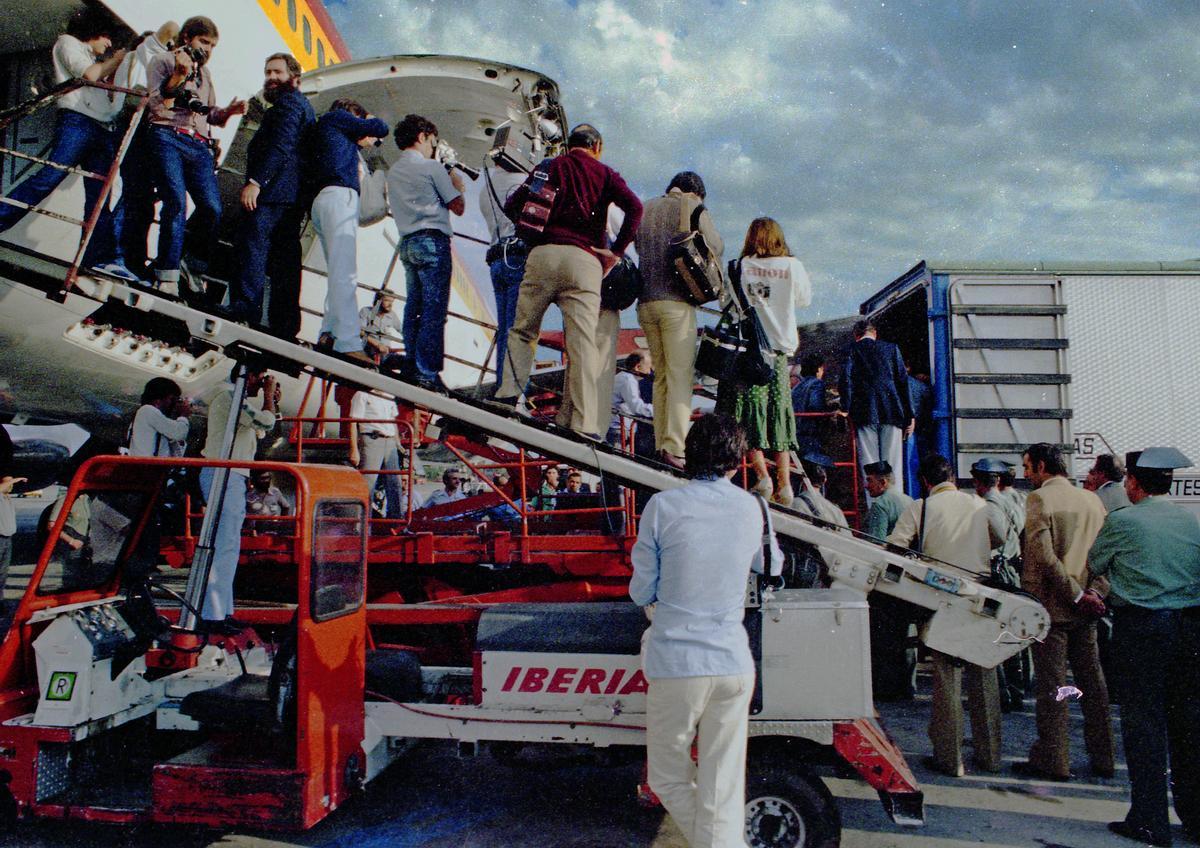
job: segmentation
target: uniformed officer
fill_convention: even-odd
[[[914,639],[910,640],[910,635],[915,636],[911,605],[879,593],[869,595],[873,692],[876,698],[883,701],[912,700],[915,693],[916,648]],[[884,460],[863,466],[867,491],[872,499],[863,528],[864,532],[877,539],[885,539],[894,529],[901,515],[912,503],[913,499],[894,486],[894,472],[889,462]]]
[[[1009,589],[1020,589],[1020,533],[1025,519],[1013,500],[1000,490],[1000,479],[1011,467],[997,458],[985,457],[970,466],[976,492],[985,502],[984,508],[988,526],[991,574],[998,587]],[[1006,712],[1023,706],[1024,692],[1022,665],[1033,663],[1028,649],[1024,649],[997,668],[1002,710]]]
[[[889,462],[879,461],[862,466],[866,479],[866,489],[872,500],[863,529],[869,535],[878,539],[884,539],[891,533],[904,510],[912,503],[912,498],[901,491],[894,485],[895,480],[893,470]]]
[[[1151,448],[1127,454],[1125,488],[1132,505],[1110,513],[1089,554],[1089,566],[1094,574],[1108,576],[1111,586],[1108,598],[1114,617],[1114,664],[1122,683],[1122,731],[1131,787],[1131,807],[1125,819],[1108,824],[1112,833],[1161,847],[1172,844],[1168,813],[1168,762],[1175,809],[1190,840],[1200,840],[1200,618],[1200,524],[1195,515],[1168,500],[1174,469],[1194,465],[1175,448]]]

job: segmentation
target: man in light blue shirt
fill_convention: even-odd
[[[400,377],[431,389],[441,390],[440,374],[444,361],[444,330],[449,302],[452,267],[450,240],[453,234],[449,214],[462,215],[465,209],[462,179],[434,158],[439,144],[437,128],[430,120],[410,113],[395,127],[394,136],[401,153],[387,174],[389,202],[400,238],[399,255],[406,272],[406,299],[402,331],[407,359]]]
[[[634,573],[629,592],[634,602],[647,607],[652,622],[643,639],[643,669],[647,679],[647,747],[649,784],[693,846],[744,845],[745,760],[749,704],[754,686],[754,663],[744,625],[744,601],[749,571],[764,572],[764,535],[769,535],[771,573],[779,574],[783,556],[765,518],[761,500],[731,484],[732,477],[747,449],[742,427],[725,415],[705,415],[694,423],[685,441],[685,466],[692,483],[654,495],[645,506],[632,556]],[[698,766],[691,764],[691,745],[697,739]],[[696,738],[701,723],[706,731]]]

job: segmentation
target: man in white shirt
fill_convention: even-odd
[[[387,178],[389,202],[401,240],[398,252],[406,274],[406,298],[403,326],[405,352],[408,359],[402,377],[430,389],[441,390],[440,374],[444,363],[444,334],[449,300],[452,269],[450,212],[459,217],[465,212],[464,185],[457,172],[448,170],[434,158],[439,145],[437,126],[425,118],[410,113],[396,126],[394,136],[401,153],[389,170]]]
[[[116,212],[118,222],[121,251],[126,266],[144,279],[153,279],[153,274],[148,265],[148,234],[154,219],[155,192],[154,187],[154,161],[151,149],[148,121],[143,120],[135,132],[121,165],[121,195]],[[115,85],[145,92],[147,83],[146,70],[153,58],[171,51],[180,31],[180,25],[174,21],[167,21],[155,33],[145,33],[141,41],[127,53],[114,77]],[[122,132],[131,117],[136,100],[127,101],[120,126]],[[116,95],[121,100],[125,95]]]
[[[119,138],[113,123],[123,102],[110,92],[85,85],[57,98],[58,109],[53,147],[47,158],[52,162],[106,176],[116,155]],[[59,37],[52,50],[55,84],[75,80],[97,82],[109,80],[124,58],[127,51],[120,49],[103,58],[112,48],[112,20],[97,11],[85,8],[72,17],[67,33]],[[129,281],[137,278],[124,267],[120,254],[118,224],[107,201],[102,209],[82,260],[82,265]],[[37,207],[68,175],[64,170],[46,164],[7,196],[12,203],[0,203],[0,233],[20,222],[30,207]],[[84,220],[88,219],[100,198],[103,186],[100,180],[84,177],[85,205]]]
[[[143,390],[141,404],[132,422],[128,450],[130,456],[183,456],[189,429],[190,404],[181,398],[182,392],[177,383],[165,377],[155,377],[148,381]]]
[[[212,563],[201,616],[200,627],[218,626],[233,613],[233,586],[240,553],[242,527],[246,511],[246,493],[249,468],[231,468],[222,499],[214,489],[215,468],[207,467],[200,471],[200,484],[210,506],[221,501],[221,511],[214,534]],[[237,425],[229,460],[249,463],[255,459],[259,438],[277,423],[276,411],[279,398],[275,378],[263,369],[249,366],[246,376],[245,398]],[[220,461],[222,444],[232,408],[234,385],[226,384],[216,389],[209,401],[208,427],[202,456]],[[262,402],[255,400],[261,391]]]
[[[935,453],[921,459],[919,477],[929,493],[925,499],[916,501],[904,511],[887,541],[892,544],[915,549],[928,556],[976,575],[988,572],[989,536],[984,501],[975,494],[957,490],[949,461]],[[961,750],[964,720],[962,710],[962,671],[966,670],[968,706],[971,714],[975,764],[984,771],[997,771],[1000,765],[1000,711],[998,682],[995,669],[984,669],[970,664],[960,667],[952,657],[932,650],[934,683],[929,734],[934,753],[928,766],[950,776],[961,777],[964,773]]]
[[[430,496],[422,505],[422,509],[463,500],[468,496],[461,487],[463,480],[462,476],[457,469],[451,468],[444,471],[443,478],[444,488],[433,492]]]
[[[745,627],[744,599],[750,571],[778,574],[783,557],[759,501],[730,482],[747,448],[744,430],[727,415],[706,415],[695,422],[685,440],[685,460],[691,483],[655,494],[646,503],[631,556],[634,571],[628,592],[634,602],[646,608],[652,622],[642,641],[642,666],[647,679],[646,734],[649,784],[692,846],[744,846],[745,763],[749,708],[756,673]],[[764,533],[769,535],[770,563],[764,562]],[[697,760],[692,759],[693,739],[697,747]]]
[[[652,419],[654,410],[651,405],[642,399],[639,380],[652,372],[650,358],[648,351],[638,350],[629,354],[623,363],[623,368],[618,370],[614,378],[611,404],[614,409],[606,440],[611,444],[618,444],[621,434],[622,418],[629,419],[635,418]],[[638,427],[639,435],[642,428],[650,426],[639,422]],[[627,420],[628,425],[636,424],[631,420]]]
[[[403,518],[408,508],[399,471],[399,432],[396,422],[399,412],[394,400],[360,390],[351,401],[350,416],[356,420],[351,422],[349,430],[350,444],[349,455],[350,463],[362,471],[369,493],[373,496],[376,486],[379,470],[394,472],[382,475],[386,497],[386,518],[391,519]]]
[[[392,347],[389,340],[396,338],[388,333],[402,334],[402,326],[398,317],[393,311],[396,295],[387,291],[379,291],[373,305],[364,307],[359,310],[359,319],[364,337],[365,350],[370,354],[385,357],[391,353]]]

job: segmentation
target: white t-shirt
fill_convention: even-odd
[[[134,51],[127,53],[114,76],[114,83],[124,88],[137,89],[145,89],[147,84],[146,70],[150,62],[154,57],[168,52],[167,48],[159,42],[155,35],[148,35]],[[125,94],[117,93],[114,101],[119,109],[123,105]]]
[[[357,423],[359,433],[377,433],[395,438],[398,434],[398,428],[394,422],[398,415],[398,410],[394,401],[371,393],[360,391],[353,396],[350,408],[350,417],[358,419],[369,419],[368,423]]]
[[[802,263],[793,257],[745,257],[741,262],[741,284],[749,302],[756,310],[772,349],[780,353],[792,354],[799,345],[795,309],[807,307],[811,302],[811,283]]]
[[[129,455],[145,457],[158,456],[183,456],[183,447],[189,431],[189,419],[182,417],[173,420],[152,404],[145,404],[138,409],[133,421],[129,446]]]
[[[72,36],[64,34],[57,39],[52,51],[52,57],[55,83],[60,83],[82,78],[86,70],[99,60],[86,43]],[[59,100],[58,108],[76,111],[103,123],[109,123],[116,117],[123,104],[123,96],[118,100],[117,94],[100,89],[85,86],[63,95]]]
[[[261,400],[256,397],[246,397],[235,433],[234,441],[229,459],[235,461],[254,461],[261,432],[274,427],[278,420],[276,413],[262,410]],[[215,389],[209,400],[208,426],[205,445],[202,451],[203,456],[210,459],[219,459],[225,432],[232,406],[234,386],[227,383]],[[248,478],[249,470],[245,468],[233,468],[230,473]]]
[[[522,173],[514,173],[498,167],[488,167],[479,196],[479,207],[487,226],[490,241],[494,245],[504,238],[515,236],[515,225],[503,212],[503,205],[514,190],[524,183],[527,175]],[[496,194],[493,198],[492,188]],[[491,186],[489,190],[489,179]]]

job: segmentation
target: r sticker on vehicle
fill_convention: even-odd
[[[52,672],[45,697],[49,701],[71,701],[77,676],[77,672]]]

